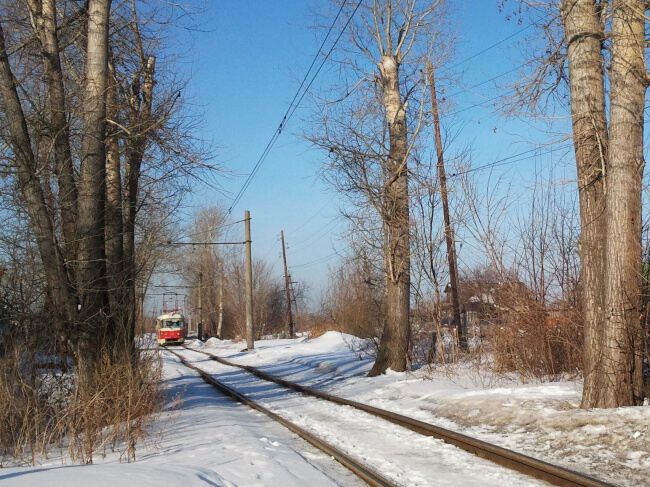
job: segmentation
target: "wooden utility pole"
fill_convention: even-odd
[[[282,251],[284,266],[285,287],[287,308],[287,324],[290,338],[294,338],[295,334],[293,318],[292,311],[292,303],[290,287],[291,285],[290,277],[288,271],[288,267],[287,263],[285,242],[283,229],[281,231],[281,235]]]
[[[254,349],[253,307],[253,288],[252,265],[251,233],[250,224],[250,212],[246,209],[244,218],[245,228],[245,283],[246,305],[246,330],[247,348],[249,351]]]
[[[217,336],[220,340],[222,337],[223,313],[223,293],[224,283],[223,262],[218,260],[219,272],[218,301],[218,315],[217,332]]]
[[[443,213],[448,262],[450,279],[450,289],[454,323],[458,330],[460,346],[463,350],[467,348],[467,336],[464,324],[461,319],[460,306],[458,292],[458,277],[454,235],[453,229],[450,222],[450,217],[448,197],[446,175],[444,163],[444,153],[442,143],[439,115],[433,65],[430,61],[427,64],[427,72],[431,93],[432,114],[434,126],[434,133],[437,156],[437,170],[440,183],[440,189],[443,206]]]

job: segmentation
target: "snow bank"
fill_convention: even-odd
[[[211,348],[213,348],[217,346],[223,342],[219,339],[215,337],[212,337],[205,341],[203,345],[206,347]]]
[[[316,349],[321,352],[328,351],[350,351],[350,348],[357,348],[365,343],[365,340],[359,338],[353,335],[335,331],[329,331],[316,338],[307,341],[303,343],[303,346]]]

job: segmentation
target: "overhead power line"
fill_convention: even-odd
[[[318,59],[347,2],[343,1],[336,16],[328,30],[303,79],[295,93],[277,128],[267,143],[262,153],[240,189],[234,198],[227,212],[229,216],[242,197],[278,139],[282,131],[293,115],[316,78],[329,58],[335,47],[355,15],[363,0],[359,0],[334,42],[322,60],[319,66],[309,82],[305,87],[305,84],[309,78],[310,74]]]
[[[174,246],[199,246],[222,245],[242,245],[246,243],[246,241],[221,242],[177,242],[167,241],[167,245]]]
[[[296,227],[288,232],[286,233],[288,234],[292,233],[296,233],[306,227],[310,223],[319,215],[320,215],[327,206],[331,205],[331,201],[327,201],[325,204]]]
[[[474,172],[511,164],[531,159],[539,156],[551,154],[554,152],[570,149],[573,144],[566,144],[541,152],[536,148],[531,149],[482,165],[473,167],[466,170],[460,171],[453,173],[448,176],[450,178]]]
[[[524,67],[533,63],[535,61],[527,61],[508,70],[494,76],[486,80],[480,82],[471,86],[456,91],[446,96],[451,98],[468,91],[473,90],[505,76],[512,73],[517,71]]]
[[[291,269],[305,268],[324,263],[328,261],[337,256],[341,256],[340,252],[334,252],[327,255],[313,260],[311,261],[291,266]]]
[[[204,235],[208,234],[217,229],[221,230],[232,226],[236,224],[244,222],[243,218],[242,220],[238,220],[233,222],[227,223],[220,223],[214,226],[180,237],[180,240],[193,237],[199,235]]]
[[[529,29],[535,24],[532,23],[525,26],[512,34],[477,52],[449,66],[445,66],[440,72],[445,72],[453,69],[469,61],[478,57],[509,40],[519,35]]]

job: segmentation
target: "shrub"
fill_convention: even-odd
[[[96,368],[92,376],[81,378],[72,367],[65,371],[65,358],[22,350],[20,346],[12,346],[0,361],[0,463],[36,463],[39,456],[46,456],[54,449],[65,449],[73,461],[92,463],[94,455],[105,453],[107,449],[120,452],[121,458],[128,460],[135,459],[135,446],[145,435],[146,426],[152,414],[161,409],[162,397],[160,389],[161,367],[155,352],[136,351],[134,357],[117,363],[108,359],[108,354],[102,355],[101,366]]]
[[[538,302],[520,297],[514,300],[513,307],[502,312],[499,321],[491,326],[487,333],[491,346],[496,372],[515,372],[526,378],[542,380],[555,379],[566,373],[576,373],[582,369],[582,325],[580,315],[576,309],[559,307],[549,308]]]

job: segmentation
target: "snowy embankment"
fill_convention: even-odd
[[[363,344],[353,337],[331,332],[315,339],[257,341],[255,352],[243,353],[243,343],[212,339],[205,343],[190,341],[188,345],[228,358],[235,362],[257,366],[273,374],[452,429],[608,480],[619,485],[650,485],[650,407],[628,408],[606,411],[584,411],[579,409],[580,383],[566,382],[524,385],[478,373],[471,367],[389,374],[373,378],[364,377],[373,362],[354,351]],[[3,485],[110,486],[118,485],[223,486],[291,486],[360,485],[345,469],[266,417],[218,394],[169,354],[164,354],[164,374],[168,397],[165,411],[153,423],[148,443],[138,446],[136,463],[120,463],[119,452],[95,456],[97,464],[89,466],[65,465],[62,458],[50,458],[36,467],[0,469],[0,481]],[[336,406],[286,391],[245,374],[240,370],[218,364],[195,352],[181,351],[185,357],[269,407],[374,466],[403,485],[541,485],[432,439],[423,437],[345,407]]]
[[[259,342],[253,354],[241,353],[241,344],[213,339],[205,343],[188,344],[243,364],[259,366],[267,372],[298,382],[316,386],[335,394],[389,410],[457,431],[621,485],[629,486],[650,485],[650,406],[623,408],[608,410],[580,410],[581,382],[572,381],[520,384],[512,378],[494,376],[484,369],[479,371],[473,366],[443,367],[433,370],[425,369],[407,373],[392,373],[374,378],[365,377],[373,361],[354,351],[362,345],[356,337],[330,332],[313,340],[274,340]]]

